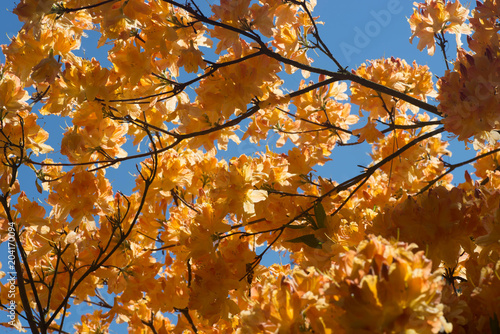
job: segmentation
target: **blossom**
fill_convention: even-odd
[[[416,8],[413,14],[408,21],[409,21],[412,32],[410,43],[416,37],[420,39],[419,43],[417,47],[421,52],[426,46],[430,55],[433,55],[435,51],[435,40],[434,38],[436,34],[451,33],[456,35],[457,47],[461,46],[460,38],[462,34],[471,34],[471,29],[465,22],[468,17],[469,10],[461,5],[459,1],[451,2],[448,0],[426,0],[425,3],[413,3]]]
[[[388,178],[389,187],[395,190],[400,188],[402,192],[415,193],[419,191],[438,174],[443,173],[445,169],[445,165],[441,159],[445,156],[450,156],[451,152],[447,149],[448,144],[439,134],[430,138],[421,141],[419,145],[415,145],[410,147],[389,163],[384,164],[380,168]],[[378,140],[373,143],[371,156],[374,162],[377,163],[388,157],[395,152],[395,147],[399,148],[408,144],[417,137],[418,133],[414,130],[407,130],[397,129]],[[408,125],[414,123],[401,116],[395,118],[394,123],[398,125]],[[446,174],[440,181],[443,186],[449,184],[454,176]],[[423,122],[431,118],[426,114],[420,114],[418,119]],[[425,128],[420,133],[428,132],[431,129]]]
[[[474,32],[471,38],[468,38],[468,45],[470,49],[477,53],[481,54],[489,47],[495,49],[499,48],[499,34],[500,26],[496,23],[500,14],[500,5],[498,0],[485,0],[482,2],[477,1],[476,7],[472,12],[472,18],[469,19]]]
[[[21,109],[25,109],[29,106],[26,102],[29,98],[29,94],[24,89],[19,78],[15,74],[8,72],[4,72],[0,78],[0,108],[11,112],[15,112]]]
[[[416,245],[387,240],[371,235],[354,250],[339,255],[338,264],[332,267],[331,274],[339,284],[330,287],[326,294],[336,294],[337,304],[344,312],[338,320],[346,333],[377,333],[400,332],[436,333],[443,331],[447,333],[451,332],[452,327],[443,316],[443,306],[440,302],[443,283],[441,279],[441,271],[432,271],[432,262],[425,257],[423,251],[415,251]]]
[[[338,143],[346,143],[351,137],[350,127],[358,122],[359,116],[351,114],[351,104],[340,102],[347,99],[345,92],[347,89],[347,83],[342,83],[334,82],[309,91],[291,99],[290,107],[295,106],[297,110],[295,114],[286,113],[292,117],[283,117],[275,127],[280,136],[277,145],[282,147],[288,138],[306,154],[316,156],[325,163],[332,152]],[[302,80],[299,89],[305,89],[309,86]],[[323,75],[319,75],[319,82],[323,81],[327,78]]]
[[[367,123],[364,127],[357,129],[353,130],[353,134],[359,136],[358,141],[358,142],[362,142],[366,140],[368,143],[372,143],[383,138],[384,137],[383,133],[376,128],[376,123],[373,119],[369,118],[368,117]]]
[[[53,82],[60,71],[61,64],[56,61],[53,55],[53,52],[51,52],[48,57],[40,61],[40,63],[33,67],[33,71],[30,77],[36,82],[45,82],[49,83],[49,84]]]
[[[426,102],[428,97],[433,97],[435,93],[433,86],[432,75],[427,66],[417,65],[415,61],[410,65],[404,60],[392,57],[389,59],[380,59],[372,61],[368,64],[362,64],[357,70],[353,70],[353,73],[365,79],[383,84],[385,86]],[[372,119],[378,119],[387,120],[396,108],[396,113],[402,113],[409,109],[414,113],[418,112],[418,108],[404,101],[396,99],[389,95],[380,93],[357,83],[352,83],[350,88],[351,92],[351,102],[360,106],[361,109],[369,112]]]
[[[441,277],[441,270],[433,271],[431,261],[425,257],[423,251],[415,251],[416,245],[393,241],[370,235],[357,246],[339,253],[334,258],[329,269],[319,271],[313,267],[305,268],[282,266],[272,266],[268,273],[263,273],[253,287],[247,310],[240,312],[240,327],[236,333],[258,332],[264,330],[271,332],[299,332],[300,328],[321,333],[378,333],[401,332],[436,333],[442,331],[451,332],[452,327],[444,317],[441,293],[444,283]]]
[[[500,138],[495,130],[500,129],[500,115],[497,110],[500,100],[498,76],[500,72],[500,59],[492,49],[487,48],[480,54],[472,54],[462,49],[458,50],[458,56],[453,71],[449,71],[438,81],[438,89],[439,93],[437,98],[440,103],[438,109],[443,113],[445,129],[457,135],[459,140],[468,141],[472,137],[481,142],[485,141],[494,142]]]
[[[432,189],[427,193],[414,198],[409,196],[403,201],[395,206],[386,208],[385,212],[377,216],[373,222],[373,227],[368,229],[373,233],[377,233],[388,236],[397,234],[403,240],[417,244],[420,248],[426,250],[426,256],[433,261],[434,268],[438,267],[442,261],[449,266],[455,265],[461,249],[465,249],[468,253],[472,253],[475,246],[471,243],[470,236],[477,237],[483,233],[483,228],[479,217],[480,208],[479,203],[473,201],[470,193],[458,188],[449,190],[441,186]]]

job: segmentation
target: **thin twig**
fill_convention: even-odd
[[[500,148],[498,148],[485,153],[479,155],[473,158],[463,161],[459,163],[453,164],[445,163],[448,168],[446,171],[431,181],[423,188],[416,194],[419,195],[426,191],[441,179],[452,172],[456,169],[463,166],[471,163],[488,156],[500,151]]]

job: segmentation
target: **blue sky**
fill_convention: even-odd
[[[417,51],[416,45],[409,44],[411,33],[407,19],[413,12],[412,5],[413,1],[399,0],[386,0],[382,1],[364,0],[345,1],[319,0],[313,15],[320,17],[324,24],[319,27],[321,36],[342,65],[352,69],[357,67],[368,59],[388,58],[392,56],[405,59],[410,63],[415,59],[419,65],[428,65],[435,75],[440,76],[444,74],[445,64],[438,51],[434,57],[428,56],[426,52]],[[332,154],[332,161],[318,170],[318,174],[340,181],[356,175],[361,171],[357,165],[367,166],[370,162],[368,145],[356,147],[338,147]],[[0,44],[9,44],[8,37],[14,36],[22,25],[12,13],[16,2],[9,0],[2,3],[0,10]],[[88,39],[82,43],[88,58],[95,57],[102,60],[105,56],[104,50],[95,50],[96,41],[95,34],[90,33]],[[474,155],[471,151],[465,152],[463,144],[453,141],[451,149],[453,153],[452,158],[445,158],[452,163],[461,161]],[[21,174],[22,189],[26,191],[31,199],[38,197],[34,184],[35,179],[31,173]],[[225,157],[252,153],[257,148],[243,142],[239,147],[232,145],[230,151],[222,155]],[[336,66],[329,60],[310,52],[309,56],[315,59],[314,66],[337,70]],[[133,178],[121,169],[114,173],[114,187],[123,186],[125,194],[132,184],[121,184],[120,178]],[[293,77],[285,86],[290,90],[297,90],[301,78]],[[51,124],[56,118],[44,117],[41,122],[53,128],[60,128],[65,123]],[[448,54],[452,59],[455,53],[454,38],[452,35]],[[57,150],[60,136],[52,136],[49,143]],[[216,0],[196,0],[205,8],[210,4],[218,4]],[[463,180],[464,168],[455,171],[455,179],[459,181]],[[4,261],[5,249],[0,247],[0,260]],[[83,307],[72,310],[77,314],[90,308]],[[128,165],[128,169],[133,171],[135,162]],[[69,321],[77,321],[80,316],[74,316]],[[268,261],[277,260],[276,255]],[[65,326],[65,329],[71,331],[71,327]],[[5,62],[2,54],[0,61]],[[355,105],[352,111],[357,112]],[[119,326],[112,329],[118,331]]]

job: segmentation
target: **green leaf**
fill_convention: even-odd
[[[316,230],[318,229],[318,225],[317,227],[316,222],[312,216],[308,213],[306,213],[304,217],[306,220],[311,226],[314,230]]]
[[[314,211],[318,228],[325,228],[326,226],[326,213],[321,201],[314,206]]]
[[[297,243],[303,243],[308,246],[312,248],[322,249],[322,242],[316,238],[314,234],[307,234],[309,235],[304,235],[300,237],[284,241],[286,242]]]
[[[294,229],[302,229],[307,227],[307,225],[288,225],[285,227],[289,228]]]
[[[500,334],[500,326],[498,318],[495,312],[493,319],[492,317],[489,318],[490,328],[492,334]]]
[[[41,194],[43,191],[42,185],[41,187],[38,183],[38,180],[35,180],[35,183],[37,191]]]

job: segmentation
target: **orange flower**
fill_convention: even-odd
[[[500,14],[500,5],[498,0],[485,0],[482,2],[476,1],[476,8],[472,11],[473,17],[469,19],[474,32],[472,38],[468,38],[468,44],[471,50],[477,53],[482,54],[486,48],[490,47],[494,50],[498,49],[499,43],[499,34],[500,26],[496,23]]]
[[[449,266],[455,265],[462,248],[471,255],[475,246],[469,237],[477,237],[484,232],[480,218],[480,204],[474,201],[471,195],[459,188],[453,188],[449,190],[441,186],[430,190],[430,191],[415,198],[409,197],[401,203],[392,208],[387,208],[383,214],[379,214],[374,220],[373,225],[369,230],[389,237],[397,235],[403,240],[416,243],[420,248],[426,250],[426,256],[433,261],[434,268],[438,267],[442,261]]]
[[[491,48],[487,48],[482,54],[471,54],[462,49],[458,50],[458,57],[453,71],[448,71],[438,82],[439,93],[437,98],[440,102],[439,109],[445,116],[443,120],[446,130],[458,135],[458,140],[469,141],[472,136],[478,144],[487,141],[492,143],[500,139],[496,130],[500,129],[500,115],[497,108],[500,103],[500,97],[497,77],[495,73],[500,72],[500,57]]]
[[[21,109],[26,109],[29,105],[25,102],[29,99],[29,95],[24,89],[19,78],[15,75],[9,72],[4,72],[0,78],[0,108],[8,111],[15,112]]]
[[[280,133],[281,138],[278,141],[277,145],[282,146],[288,138],[306,155],[316,156],[323,162],[327,161],[327,158],[331,153],[338,143],[345,143],[349,140],[351,136],[349,128],[359,120],[359,117],[351,113],[351,104],[339,102],[347,99],[345,92],[347,88],[346,83],[340,83],[336,82],[321,87],[296,97],[291,100],[291,105],[296,107],[297,110],[293,118],[284,115],[275,126],[276,131]],[[308,86],[303,80],[300,85],[300,89],[304,89]],[[319,76],[320,82],[325,80],[325,76]]]
[[[424,140],[419,145],[415,145],[409,148],[389,163],[384,164],[380,169],[388,178],[389,187],[394,191],[398,190],[409,194],[416,193],[437,176],[445,171],[445,165],[441,159],[445,156],[450,156],[451,152],[447,148],[449,143],[442,140],[441,134]],[[374,162],[379,162],[394,153],[397,149],[409,143],[418,136],[415,130],[406,131],[398,129],[388,134],[373,144],[371,156]],[[404,116],[399,116],[394,120],[396,124],[412,124]],[[440,180],[442,185],[445,186],[453,180],[453,175],[447,175]],[[430,119],[427,114],[421,114],[420,121],[426,121]],[[424,128],[420,134],[430,131]]]
[[[177,65],[179,68],[183,67],[186,72],[190,73],[197,72],[199,67],[203,69],[206,65],[203,59],[203,54],[200,50],[195,47],[193,42],[191,40],[189,43],[189,47],[180,50],[180,56]]]
[[[413,34],[410,39],[411,43],[416,36],[420,39],[418,46],[417,46],[420,51],[427,47],[429,55],[433,55],[435,51],[435,42],[434,35],[448,32],[456,35],[457,46],[461,47],[460,37],[462,33],[467,34],[472,33],[469,27],[465,22],[468,17],[469,10],[461,5],[458,0],[452,3],[447,0],[426,0],[425,3],[414,3],[414,6],[417,6],[409,20],[410,26]]]
[[[338,264],[332,267],[332,275],[338,283],[332,286],[325,294],[336,294],[338,299],[337,305],[344,310],[338,321],[347,333],[378,333],[401,332],[436,333],[443,331],[447,333],[451,332],[452,327],[443,316],[443,306],[440,302],[443,283],[441,276],[441,271],[432,272],[432,264],[424,255],[424,251],[414,252],[415,245],[392,241],[371,235],[358,246],[356,250],[340,254],[338,260]]]
[[[73,219],[68,229],[73,229],[83,221],[95,221],[93,216],[102,213],[102,208],[107,206],[107,202],[112,195],[109,181],[105,177],[101,169],[96,175],[76,168],[73,173],[68,173],[56,181],[50,183],[51,190],[47,202],[52,205],[52,210],[51,214],[60,220],[64,220],[69,214]]]
[[[34,67],[32,72],[31,77],[34,81],[39,83],[46,82],[50,84],[53,83],[56,77],[60,71],[61,64],[56,61],[53,55],[52,49],[48,57],[43,59],[39,64]]]
[[[418,65],[414,61],[410,66],[405,60],[397,59],[392,57],[389,59],[380,59],[372,61],[368,64],[363,64],[356,70],[352,72],[364,78],[378,83],[424,101],[427,101],[427,97],[433,97],[435,93],[432,80],[432,75],[427,66],[422,66]],[[404,113],[408,108],[415,114],[419,109],[401,100],[395,100],[392,96],[380,93],[356,83],[352,83],[350,88],[352,93],[351,98],[351,102],[360,106],[361,109],[369,112],[372,119],[380,118],[386,121],[395,108],[397,113]]]
[[[353,134],[359,136],[358,141],[358,142],[362,142],[366,140],[368,143],[372,143],[383,138],[385,138],[384,137],[383,133],[376,128],[376,122],[372,119],[369,116],[367,123],[367,125],[362,128],[353,130]]]

